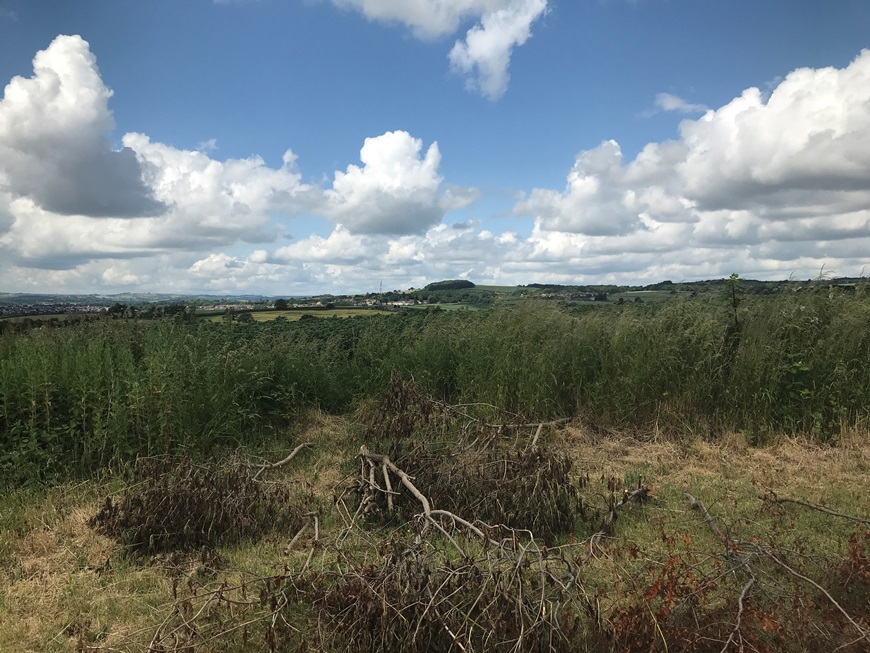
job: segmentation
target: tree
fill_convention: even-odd
[[[286,299],[281,298],[276,300],[273,307],[277,310],[287,310],[289,305]]]
[[[725,282],[728,289],[728,294],[729,294],[733,310],[735,327],[739,324],[738,319],[738,285],[741,280],[739,274],[733,273]]]

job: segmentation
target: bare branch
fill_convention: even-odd
[[[771,491],[766,495],[758,495],[759,499],[766,502],[770,502],[779,504],[788,503],[793,503],[799,505],[827,514],[851,520],[861,524],[870,525],[870,519],[851,515],[839,512],[826,507],[808,502],[798,499],[783,497],[778,497],[775,492]]]
[[[272,463],[257,464],[245,463],[244,466],[256,469],[258,470],[257,474],[253,477],[256,479],[263,471],[278,468],[288,463],[297,455],[299,451],[305,447],[315,444],[311,442],[306,442],[300,444],[292,450],[292,452],[286,457],[278,462]]]
[[[758,547],[760,551],[764,553],[779,566],[792,575],[810,584],[823,593],[835,608],[836,607],[855,628],[860,634],[862,639],[866,640],[870,645],[870,634],[861,627],[831,595],[826,589],[810,578],[799,573],[774,555],[771,551]]]
[[[725,544],[727,549],[731,550],[731,540],[721,530],[713,519],[706,507],[703,503],[687,492],[684,494],[689,501],[692,509],[697,510],[701,513],[704,520],[719,539]]]
[[[720,653],[726,653],[727,650],[732,641],[736,641],[736,637],[741,637],[740,632],[741,621],[744,611],[744,603],[749,591],[756,582],[754,575],[753,574],[743,588],[738,599],[738,609],[735,626]]]

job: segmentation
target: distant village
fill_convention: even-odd
[[[765,294],[823,288],[830,292],[853,292],[864,279],[844,278],[798,281],[758,281],[732,277],[731,281],[722,279],[676,283],[669,281],[643,286],[585,286],[533,283],[514,287],[478,286],[467,280],[448,280],[430,283],[423,288],[361,294],[279,298],[263,296],[235,296],[128,294],[120,295],[34,295],[0,293],[0,320],[8,318],[39,318],[43,320],[91,319],[100,315],[112,318],[158,318],[173,317],[187,320],[223,314],[229,318],[260,311],[327,311],[335,309],[372,309],[388,311],[409,310],[426,306],[454,305],[482,308],[499,303],[511,303],[532,297],[565,305],[659,301],[680,297],[689,298],[708,293],[722,293],[728,283],[738,283],[743,293]]]

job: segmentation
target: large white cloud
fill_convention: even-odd
[[[114,121],[107,105],[112,93],[103,83],[88,44],[80,36],[58,36],[47,49],[39,52],[33,60],[34,74],[31,78],[16,77],[6,86],[0,109],[0,188],[14,196],[30,198],[44,209],[58,214],[121,217],[160,214],[163,208],[143,182],[140,167],[133,152],[126,148],[116,151],[112,149],[108,135],[114,128]]]
[[[564,192],[546,189],[535,189],[528,198],[517,204],[517,213],[531,213],[539,216],[546,230],[584,233],[590,235],[616,235],[633,231],[641,225],[636,195],[626,184],[621,150],[614,140],[604,142],[597,149],[580,152],[568,177],[568,184]]]
[[[272,212],[295,213],[312,208],[322,201],[320,190],[301,182],[301,176],[296,169],[296,156],[289,150],[285,153],[281,168],[269,168],[260,157],[217,161],[200,151],[180,150],[171,146],[153,142],[143,134],[127,133],[122,141],[139,159],[155,196],[168,207],[164,235],[167,243],[185,243],[189,247],[201,242],[261,242],[274,239],[277,235],[275,226],[269,221]]]
[[[509,79],[508,69],[513,48],[526,42],[531,35],[531,24],[545,12],[548,0],[522,0],[508,3],[496,10],[483,14],[480,23],[468,30],[465,40],[456,42],[449,55],[452,66],[457,70],[469,76],[467,85],[491,100],[499,99],[506,91]]]
[[[626,254],[647,251],[644,242],[685,255],[710,257],[709,248],[731,251],[744,246],[758,269],[769,269],[763,261],[767,256],[782,264],[807,265],[810,261],[827,265],[842,258],[855,267],[854,239],[870,239],[870,51],[864,51],[844,69],[798,69],[787,76],[767,98],[757,89],[749,89],[728,104],[695,120],[682,121],[679,140],[648,144],[635,159],[626,165],[614,140],[578,154],[565,190],[535,189],[515,207],[516,213],[536,215],[540,245],[574,239],[562,233],[584,235],[585,254],[622,247]]]
[[[477,21],[467,32],[464,40],[457,40],[449,54],[452,68],[468,76],[468,86],[494,101],[504,94],[509,80],[508,69],[513,48],[524,44],[531,35],[531,25],[547,11],[547,0],[331,0],[339,7],[357,9],[370,19],[387,22],[397,22],[408,26],[418,38],[429,39],[454,34],[463,22],[469,20]]]
[[[627,162],[615,140],[578,153],[563,189],[534,188],[517,205],[514,213],[531,215],[528,228],[493,233],[497,220],[470,219],[453,226],[443,221],[447,211],[468,205],[476,195],[472,190],[450,186],[441,179],[441,150],[399,130],[365,140],[359,162],[335,173],[329,188],[303,183],[291,151],[273,168],[259,158],[216,161],[207,142],[197,151],[181,150],[133,132],[122,137],[127,157],[135,162],[135,173],[118,180],[114,214],[81,206],[73,214],[57,209],[67,197],[50,198],[37,175],[29,188],[0,158],[0,286],[48,291],[161,290],[295,294],[417,287],[435,279],[465,277],[480,283],[635,283],[728,276],[732,272],[763,278],[808,277],[821,271],[856,276],[870,259],[870,54],[865,51],[844,69],[794,70],[767,96],[753,89],[695,120],[684,120],[675,140],[650,144]],[[96,150],[109,159],[118,153],[107,146],[112,125],[107,92],[84,42],[62,38],[50,47],[53,70],[76,70],[64,78],[61,94],[40,90],[55,75],[42,65],[31,80],[11,84],[0,108],[4,145],[27,166],[87,178],[87,173],[57,164],[74,159],[78,166],[103,165],[79,154]],[[328,235],[305,235],[288,244],[280,242],[295,215],[320,215],[336,223]],[[54,107],[50,124],[28,123],[21,107],[33,105],[38,116],[41,101]],[[64,93],[75,100],[57,104]]]
[[[78,36],[59,36],[34,59],[34,75],[30,79],[14,78],[0,104],[0,252],[4,261],[33,268],[72,269],[97,259],[123,260],[177,251],[202,252],[244,243],[267,243],[286,236],[286,220],[300,214],[321,215],[345,224],[350,231],[401,233],[421,232],[441,220],[446,211],[468,205],[476,197],[472,189],[444,185],[438,171],[441,155],[435,142],[422,154],[422,142],[402,130],[366,140],[361,152],[362,166],[350,165],[345,172],[336,172],[331,190],[302,182],[293,151],[287,150],[279,167],[269,167],[260,156],[220,161],[205,153],[215,149],[214,141],[206,141],[196,150],[185,150],[157,142],[142,133],[127,133],[122,137],[123,149],[115,152],[109,145],[114,123],[108,105],[111,92],[104,84],[88,44]],[[144,279],[142,274],[112,275],[111,279]]]
[[[324,215],[356,232],[367,233],[419,233],[440,221],[446,211],[466,206],[476,195],[467,189],[441,190],[442,179],[438,173],[441,157],[437,143],[431,144],[422,157],[422,141],[403,131],[395,131],[373,138],[367,138],[359,154],[364,166],[350,165],[345,172],[336,171],[332,188],[325,193],[325,200],[319,209]]]

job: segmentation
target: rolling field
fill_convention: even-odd
[[[268,322],[280,318],[290,321],[297,321],[307,316],[318,318],[327,318],[336,317],[341,318],[390,314],[390,312],[375,309],[351,308],[337,308],[335,309],[296,309],[284,310],[252,311],[251,314],[255,322]],[[224,321],[223,315],[216,315],[206,318],[214,322]]]

